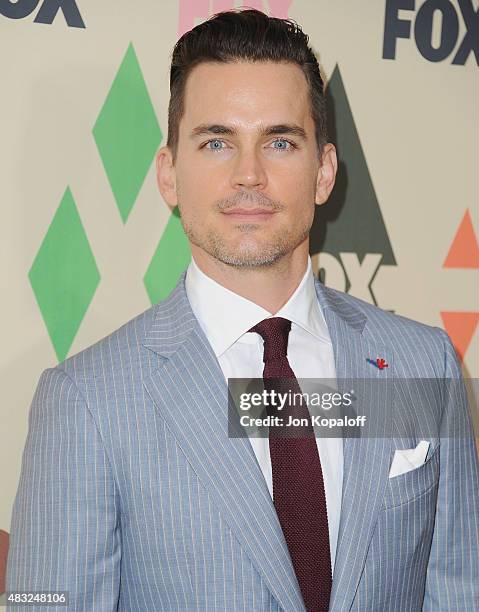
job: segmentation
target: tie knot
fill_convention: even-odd
[[[262,336],[264,343],[264,348],[263,361],[266,362],[283,358],[287,356],[288,337],[291,327],[291,321],[282,317],[271,317],[261,321],[250,329],[249,332],[255,332]]]

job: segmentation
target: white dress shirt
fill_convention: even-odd
[[[336,379],[334,356],[331,340],[326,323],[317,299],[311,261],[309,256],[307,269],[298,287],[288,301],[277,313],[273,314],[251,301],[227,289],[202,272],[193,258],[188,266],[185,282],[187,295],[193,311],[217,358],[226,380],[230,378],[263,378],[263,340],[259,334],[247,331],[261,320],[274,316],[283,317],[292,321],[288,342],[287,357],[296,378]],[[341,438],[316,437],[322,468],[328,517],[331,563],[333,570],[337,543],[341,503],[343,476],[343,447]],[[252,446],[271,495],[272,491],[272,472],[268,438],[249,437]]]

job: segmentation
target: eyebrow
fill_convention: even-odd
[[[278,124],[262,127],[259,132],[261,136],[280,135],[288,134],[296,136],[305,141],[307,140],[307,136],[305,130],[297,124]],[[202,135],[208,135],[215,134],[236,136],[238,132],[234,127],[218,124],[201,124],[193,129],[190,134],[190,138],[195,138]]]

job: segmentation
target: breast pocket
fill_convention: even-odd
[[[388,483],[386,489],[383,507],[390,508],[408,503],[427,494],[428,492],[432,494],[437,487],[439,479],[439,468],[440,446],[438,445],[426,461],[419,467],[394,477],[388,479]]]

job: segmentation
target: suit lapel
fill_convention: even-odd
[[[385,487],[387,483],[392,443],[386,434],[391,416],[392,405],[389,389],[391,385],[373,384],[361,385],[361,380],[368,379],[390,380],[393,375],[393,356],[390,349],[368,340],[363,333],[367,317],[339,295],[328,290],[316,280],[316,290],[333,344],[338,384],[343,391],[349,391],[352,385],[361,389],[356,394],[359,400],[358,413],[366,413],[376,419],[378,431],[385,432],[384,437],[356,438],[344,438],[343,443],[344,462],[342,502],[330,610],[336,612],[347,610],[351,608],[364,566],[367,552],[378,517]],[[381,371],[366,360],[379,357],[385,358],[389,366]]]
[[[144,345],[161,356],[161,367],[144,380],[144,385],[161,416],[166,422],[196,473],[208,491],[280,606],[286,610],[304,610],[304,606],[283,534],[268,489],[248,438],[228,438],[228,388],[222,371],[214,353],[191,309],[184,285],[185,271],[174,290],[167,299],[156,306],[153,323],[146,335]]]
[[[266,484],[248,438],[228,438],[228,389],[219,363],[192,310],[186,295],[184,271],[177,285],[169,297],[155,307],[153,322],[146,334],[144,346],[160,355],[161,366],[144,380],[144,385],[161,416],[167,423],[196,473],[209,492],[241,544],[279,604],[285,610],[305,610],[283,534]],[[391,448],[389,438],[347,438],[343,440],[344,458],[342,503],[330,611],[350,610],[359,583],[387,481]],[[325,317],[333,345],[338,385],[350,385],[351,379],[392,378],[394,357],[389,350],[366,339],[362,333],[366,323],[366,315],[316,280],[316,292]],[[385,420],[384,398],[379,391],[368,387],[370,412]],[[382,371],[370,365],[367,358],[384,357],[390,366]]]

